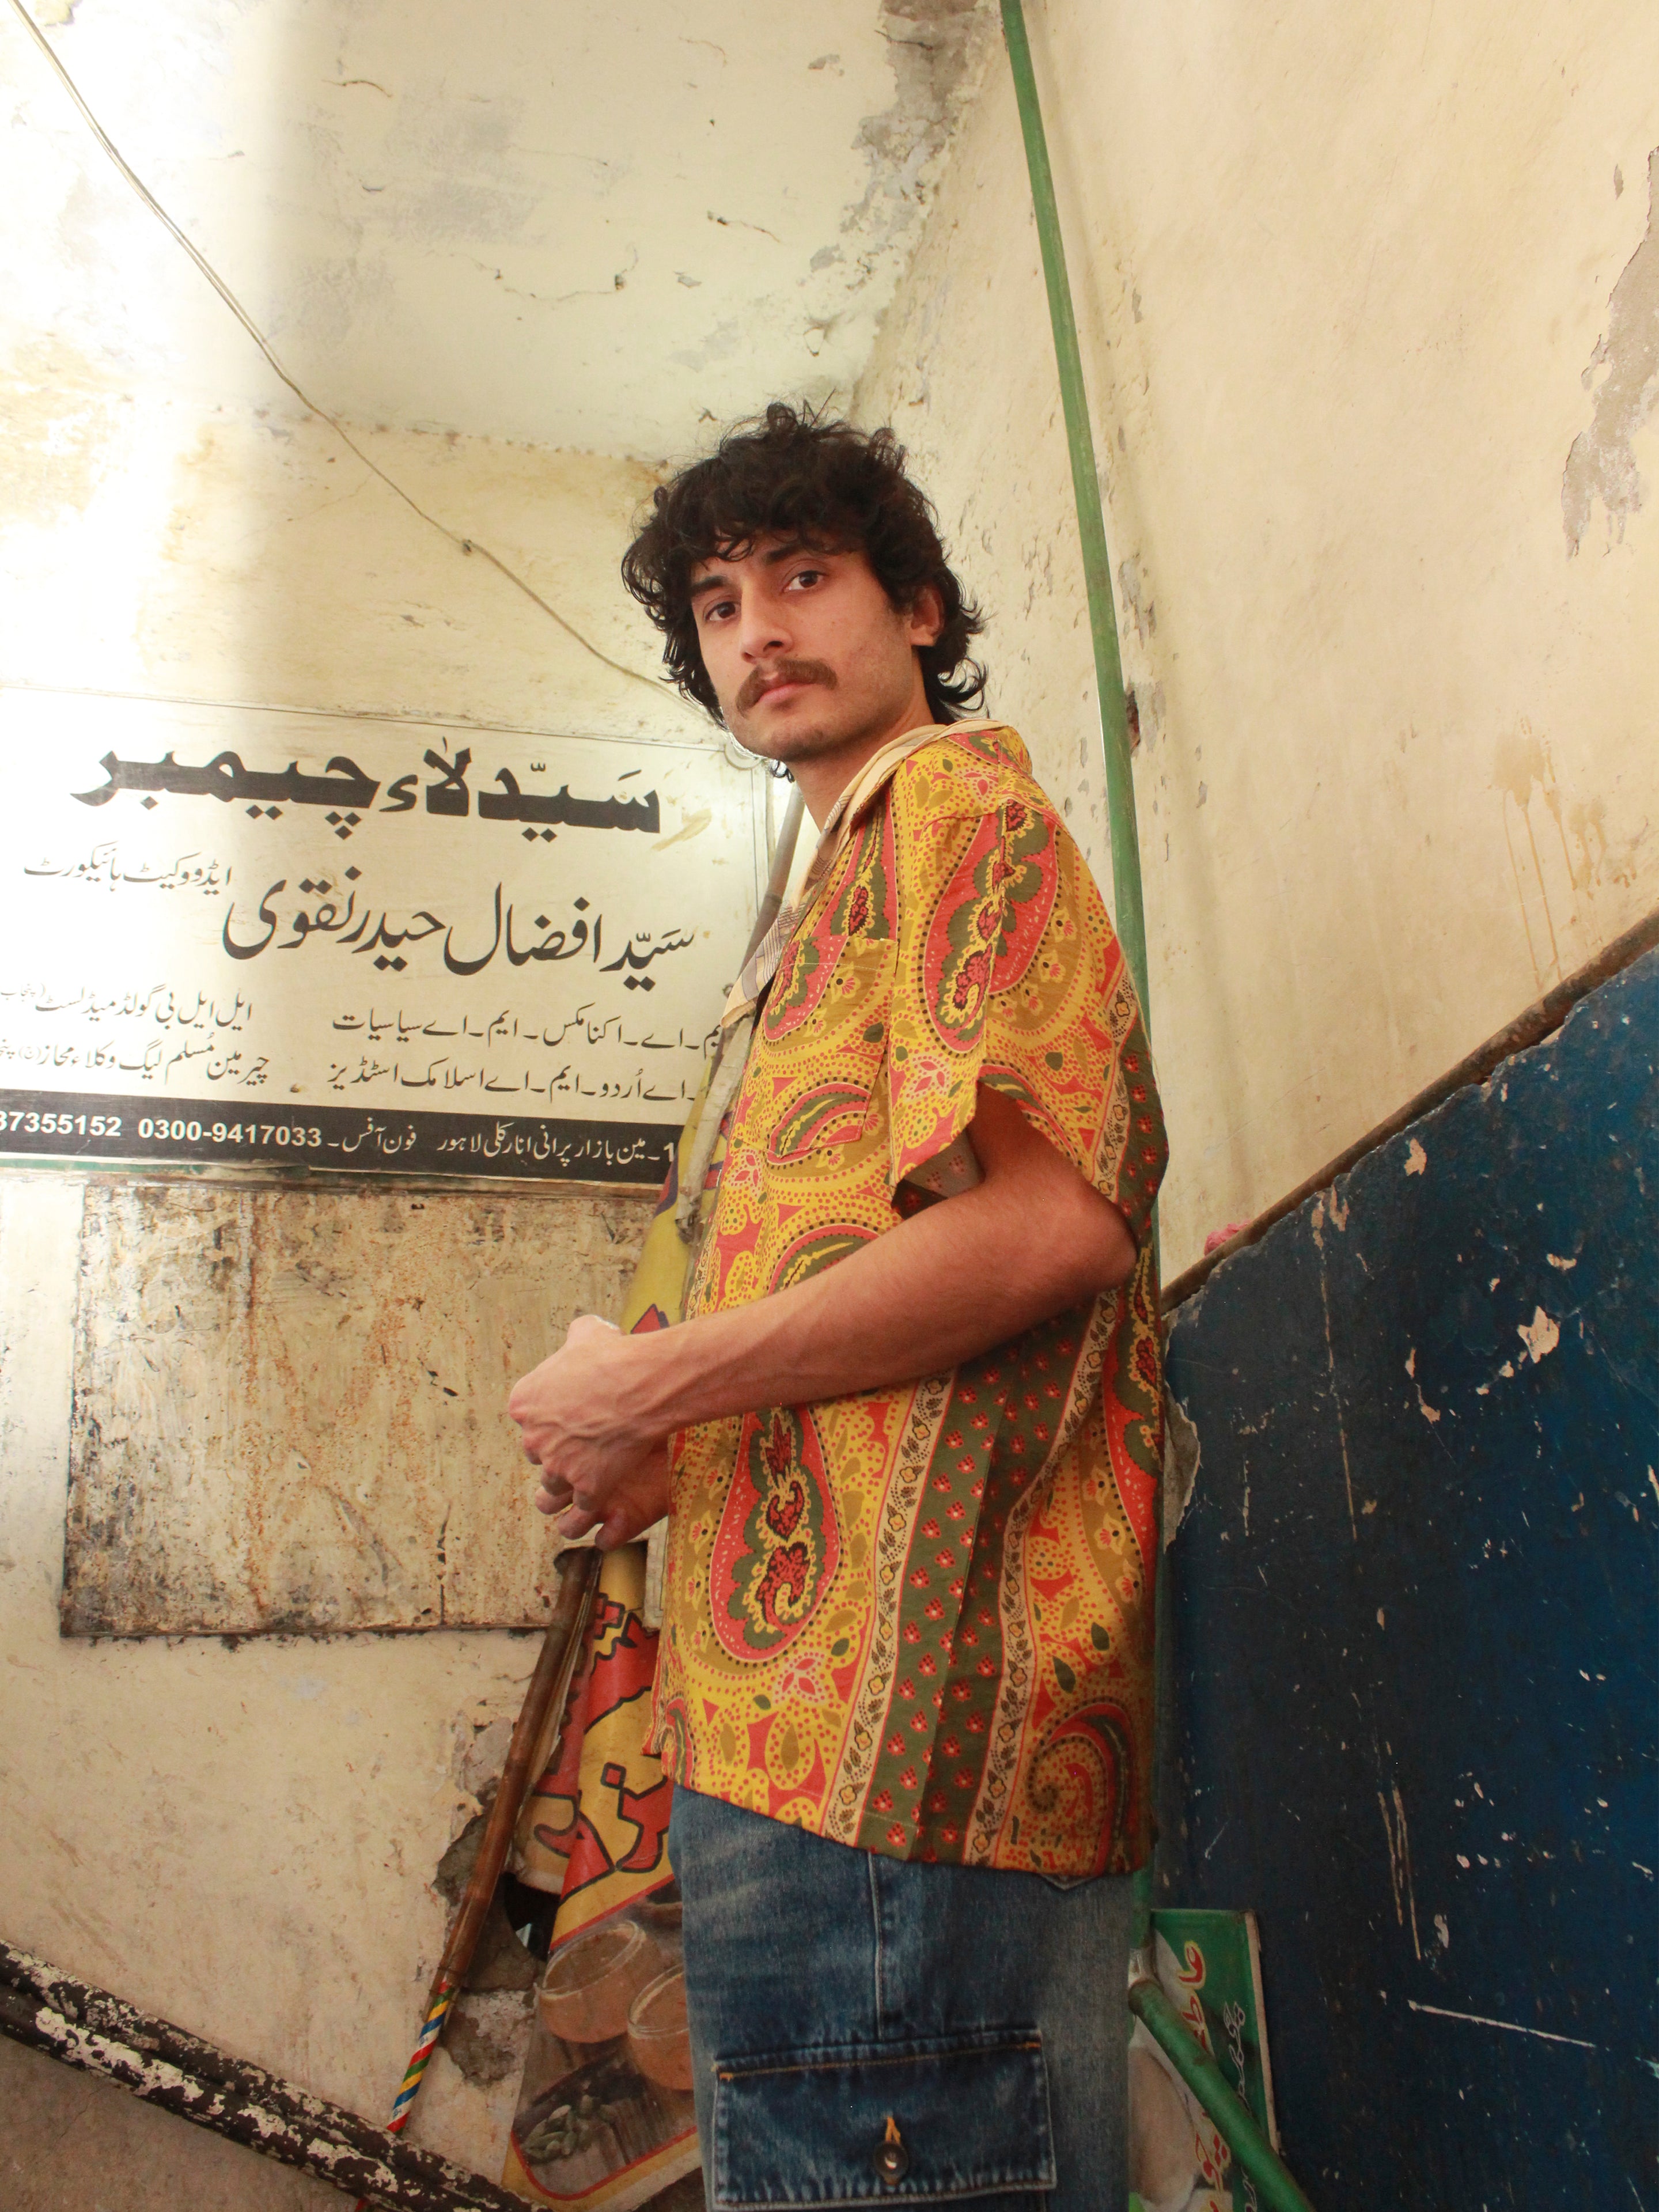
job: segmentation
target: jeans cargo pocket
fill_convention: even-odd
[[[1040,2035],[1035,2029],[997,2029],[944,2039],[801,2050],[715,2062],[712,2200],[717,2212],[785,2212],[785,2208],[860,2206],[894,2200],[929,2203],[1051,2190],[1056,2184],[1047,2076]]]

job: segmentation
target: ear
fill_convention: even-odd
[[[945,616],[942,595],[935,586],[927,585],[919,588],[907,616],[908,641],[912,647],[931,646],[936,642],[945,625]]]

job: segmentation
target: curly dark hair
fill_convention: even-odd
[[[653,495],[652,506],[621,562],[623,582],[665,635],[664,660],[674,685],[720,720],[720,708],[701,653],[688,588],[696,564],[716,556],[734,557],[764,534],[797,536],[827,551],[861,550],[894,608],[907,612],[928,585],[939,591],[945,623],[934,645],[918,648],[928,704],[936,719],[945,723],[981,702],[987,674],[967,650],[984,622],[945,561],[931,503],[904,472],[906,453],[888,427],[866,434],[845,422],[774,401],[759,417],[730,427],[712,455],[686,466]]]

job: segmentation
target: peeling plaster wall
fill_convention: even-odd
[[[0,1920],[8,1938],[368,2116],[385,2113],[403,2070],[447,1918],[432,1874],[500,1765],[536,1645],[508,1633],[90,1644],[58,1637],[76,1266],[85,1178],[0,1168]],[[480,556],[463,554],[276,385],[215,401],[180,368],[173,381],[131,375],[122,316],[153,314],[165,339],[167,292],[121,296],[112,280],[102,337],[0,331],[0,683],[475,722],[512,728],[713,742],[711,728],[661,689],[657,642],[615,580],[630,515],[653,480],[638,464],[479,437],[352,426],[352,437],[447,530],[490,549],[564,618],[565,629]],[[75,2075],[0,2069],[10,2203],[69,2203],[58,2142],[73,2126],[87,2208],[127,2200],[136,2124],[88,2120],[108,2107]],[[471,2081],[441,2052],[413,2126],[416,2138],[494,2175],[516,2093],[516,2060],[493,2081]],[[179,2125],[167,2135],[181,2200],[235,2203],[215,2141]],[[574,1208],[573,1244],[617,1206],[642,1224],[647,1200],[621,1193],[491,1199],[513,1209]],[[239,2184],[249,2206],[320,2203],[330,2193],[261,2169]],[[495,2041],[528,2027],[520,1999],[469,2000]],[[511,1516],[523,1510],[522,1478],[509,1474]]]
[[[1287,2162],[1316,2204],[1374,2207],[1652,2203],[1655,2164],[1653,1934],[1659,1779],[1655,1616],[1659,1600],[1659,1356],[1651,1257],[1659,1231],[1659,951],[1585,998],[1557,1035],[1458,1092],[1218,1269],[1174,1317],[1168,1374],[1202,1471],[1170,1548],[1158,1898],[1199,1909],[1249,1902],[1258,1917],[1270,2009],[1275,2103]]]
[[[390,2106],[442,1940],[447,1911],[431,1882],[439,1857],[470,1814],[489,1765],[471,1753],[488,1729],[496,1759],[534,1662],[536,1639],[498,1633],[295,1639],[60,1642],[56,1615],[62,1551],[79,1178],[9,1172],[0,1182],[0,1448],[6,1478],[0,1490],[0,1781],[7,1938],[368,2116]],[[417,2139],[495,2171],[514,2085],[486,2093],[469,2086],[443,2055],[416,2120]]]
[[[533,1477],[503,1409],[510,1389],[579,1313],[619,1313],[654,1200],[646,1194],[413,1192],[387,1183],[300,1189],[227,1181],[154,1182],[130,1174],[89,1181],[82,1212],[62,1620],[66,1634],[119,1637],[545,1626],[554,1602],[561,1539],[532,1504]]]
[[[750,410],[779,388],[819,399],[855,379],[904,264],[995,12],[976,0],[815,0],[811,9],[736,0],[713,16],[575,0],[544,10],[479,0],[463,11],[405,0],[171,0],[160,10],[141,0],[30,0],[54,52],[131,167],[232,288],[307,391],[349,419],[528,438],[550,447],[659,455],[692,445],[707,422]],[[10,277],[11,311],[81,347],[91,333],[132,378],[246,398],[258,386],[258,357],[198,275],[101,154],[19,25],[0,25],[0,198],[52,252],[21,253]],[[131,328],[108,331],[111,293],[131,309]]]
[[[84,1177],[0,1169],[0,1838],[6,1937],[362,2113],[383,2113],[400,2077],[447,1920],[432,1873],[495,1772],[534,1658],[535,1642],[503,1633],[94,1644],[59,1641],[55,1613],[62,1568],[75,1287]],[[441,434],[368,433],[363,441],[424,507],[507,560],[616,667],[596,656],[477,556],[465,556],[353,459],[326,428],[287,410],[131,391],[46,345],[13,355],[0,507],[0,681],[378,714],[433,714],[519,728],[681,738],[707,732],[655,683],[656,644],[614,581],[629,515],[651,480],[636,465]],[[495,2175],[516,2091],[516,2060],[493,2082],[473,2083],[441,2052],[423,2090],[415,2137]],[[54,2142],[88,2101],[77,2077],[37,2073],[28,2091],[0,2083],[19,2187],[57,2188]],[[573,1249],[617,1208],[641,1224],[648,1201],[621,1194],[491,1200],[514,1209],[573,1208]],[[112,2202],[130,2129],[86,2133],[87,2203]],[[217,2203],[219,2147],[176,2129],[169,2154]],[[249,2205],[302,2201],[276,2180]],[[461,1307],[460,1286],[435,1281],[435,1298]]]
[[[1157,1044],[1174,1149],[1162,1214],[1167,1273],[1195,1257],[1206,1231],[1271,1203],[1659,902],[1659,664],[1650,637],[1659,596],[1659,296],[1650,157],[1659,143],[1659,15],[1631,0],[1333,13],[1300,0],[1272,18],[1226,0],[1177,16],[1028,3],[1106,494],[1123,658],[1142,732],[1135,767]],[[1000,58],[959,134],[926,232],[855,397],[861,421],[892,421],[939,505],[947,538],[990,613],[991,705],[1022,728],[1103,884],[1109,883],[1091,659],[1047,314],[1013,95]]]
[[[307,27],[275,0],[233,15],[180,6],[160,33],[149,14],[111,1],[54,31],[55,50],[123,149],[315,399],[349,425],[344,436],[302,405],[184,252],[110,163],[14,20],[0,42],[0,204],[7,208],[0,325],[0,680],[480,720],[590,734],[708,735],[709,726],[662,688],[657,641],[614,580],[629,520],[655,480],[640,464],[563,449],[591,428],[571,399],[587,341],[489,321],[447,295],[423,260],[413,210],[393,223],[409,258],[359,258],[320,276],[338,169],[366,156],[360,134],[326,130],[301,102],[339,99]],[[471,369],[474,404],[462,435],[437,389],[448,347]],[[446,172],[424,139],[410,154],[409,189],[460,191],[456,147]],[[446,128],[443,104],[411,88],[404,100],[429,136]],[[484,373],[514,379],[517,406],[489,407]],[[385,9],[368,13],[386,38],[398,27]],[[480,103],[455,88],[451,104],[473,116]],[[400,301],[415,323],[381,327]]]
[[[214,289],[107,160],[15,18],[0,20],[0,684],[714,744],[711,726],[661,685],[659,641],[618,586],[616,563],[654,475],[633,455],[679,449],[780,386],[819,398],[852,383],[904,260],[982,49],[985,12],[964,0],[842,0],[787,21],[764,0],[696,38],[645,12],[481,9],[462,19],[393,1],[146,9],[122,0],[35,0],[34,16],[114,142],[341,431],[302,405]],[[447,1917],[433,1873],[499,1770],[537,1646],[507,1633],[88,1643],[58,1635],[82,1176],[0,1170],[0,1844],[7,1938],[362,2113],[383,2114],[400,2078]],[[156,2130],[70,2073],[0,2063],[9,2203],[133,2202],[137,2160],[170,2200],[275,2207],[326,2197],[179,2126]],[[470,1998],[432,2067],[411,2133],[465,2163],[498,2172],[529,2020],[522,1992]],[[647,1201],[615,1193],[489,1199],[489,1205],[570,1215],[574,1254],[609,1220],[641,1227]],[[447,1312],[466,1300],[440,1266],[429,1297]],[[523,1473],[503,1475],[506,1522],[524,1513]]]

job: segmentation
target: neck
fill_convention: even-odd
[[[914,690],[902,711],[876,729],[855,736],[832,751],[791,761],[791,771],[816,825],[821,829],[838,798],[855,780],[869,760],[888,745],[915,729],[929,726],[936,719],[928,703],[918,665]]]

